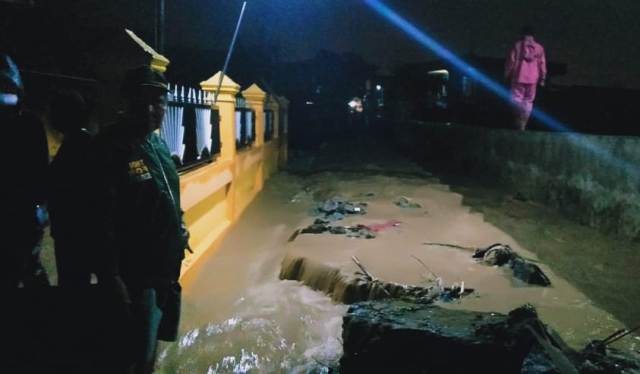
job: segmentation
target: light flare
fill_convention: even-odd
[[[476,81],[498,97],[510,103],[512,102],[510,92],[505,87],[471,65],[433,38],[428,35],[380,0],[362,0],[377,13],[421,45],[465,74]],[[633,174],[636,178],[640,176],[640,169],[635,165],[627,161],[620,159],[607,150],[601,147],[586,135],[573,132],[570,127],[542,111],[534,108],[531,115],[548,128],[556,131],[567,132],[568,139],[573,143],[594,154],[610,165],[624,170]]]

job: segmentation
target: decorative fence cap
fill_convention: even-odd
[[[189,103],[201,105],[211,105],[213,101],[213,96],[211,92],[207,92],[199,89],[177,85],[178,84],[169,84],[169,96],[168,98],[170,103]]]
[[[221,87],[220,89],[220,93],[226,93],[235,94],[240,91],[240,85],[234,81],[227,75],[225,74],[223,78]],[[205,81],[201,82],[201,86],[203,90],[208,91],[216,91],[219,85],[221,72],[218,72],[213,76]]]

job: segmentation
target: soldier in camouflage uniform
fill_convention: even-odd
[[[97,173],[95,203],[97,237],[101,267],[98,278],[106,283],[115,282],[122,285],[122,298],[131,303],[132,316],[135,328],[135,348],[136,373],[148,373],[153,371],[158,340],[172,341],[176,339],[180,308],[180,286],[178,282],[184,251],[188,246],[188,232],[183,222],[180,204],[179,178],[168,148],[157,132],[162,123],[167,104],[168,85],[163,75],[145,66],[129,71],[126,75],[122,90],[127,106],[122,118],[114,125],[104,130],[96,139],[94,169]]]

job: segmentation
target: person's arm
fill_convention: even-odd
[[[30,169],[31,181],[27,183],[33,188],[33,196],[35,204],[35,214],[39,226],[42,230],[50,224],[47,208],[48,201],[49,185],[49,153],[47,135],[43,124],[36,116],[30,115],[31,127],[29,136],[33,136],[33,147],[30,151],[33,158],[33,164],[26,166]]]
[[[193,251],[189,244],[190,234],[189,230],[184,220],[184,211],[180,210],[179,214],[180,218],[180,232],[184,245],[184,249],[190,252],[191,253],[193,253]]]
[[[118,182],[118,176],[115,158],[110,148],[101,142],[95,142],[90,159],[92,166],[92,171],[90,175],[91,195],[89,199],[90,203],[90,212],[88,217],[91,221],[92,234],[95,244],[94,248],[95,270],[100,285],[120,303],[130,304],[131,300],[126,286],[120,276],[119,271],[120,249],[117,243],[116,236],[115,222]],[[129,311],[125,306],[124,312]]]
[[[538,64],[540,79],[540,85],[545,87],[547,75],[547,68],[545,52],[543,47],[541,47],[541,55]]]
[[[111,150],[98,140],[93,148],[93,152],[90,157],[92,166],[90,175],[91,195],[89,199],[91,203],[90,210],[92,233],[95,239],[95,254],[98,276],[105,278],[113,277],[118,274],[118,267],[119,249],[117,245],[115,230],[115,210],[117,195],[117,181],[118,177],[115,171],[114,160],[111,154]]]
[[[24,146],[28,151],[24,157],[23,166],[29,171],[24,175],[29,179],[23,181],[30,194],[30,197],[36,205],[43,205],[46,203],[47,187],[47,179],[49,163],[49,159],[48,142],[44,125],[39,118],[29,112],[23,112],[19,118],[17,126],[19,126],[21,133],[24,138],[20,140]]]
[[[514,71],[517,60],[517,43],[511,50],[507,58],[505,63],[505,67],[504,76],[505,80],[509,80],[512,78],[513,72]]]

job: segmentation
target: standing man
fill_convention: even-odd
[[[533,28],[526,26],[522,28],[521,39],[515,43],[507,59],[505,66],[505,79],[509,81],[511,85],[511,96],[515,109],[515,124],[517,129],[524,131],[532,111],[535,98],[537,85],[544,86],[546,79],[547,71],[545,54],[543,46],[535,41]]]
[[[23,105],[24,89],[18,68],[9,56],[0,53],[0,122],[5,140],[0,148],[4,176],[9,179],[3,184],[2,197],[2,209],[7,215],[0,229],[0,267],[0,288],[5,288],[49,286],[48,277],[40,261],[40,253],[46,218],[44,207],[48,161],[48,149],[45,131],[40,119],[25,111]]]
[[[93,241],[90,237],[91,222],[86,220],[91,208],[88,203],[89,199],[89,187],[87,183],[86,172],[91,166],[88,162],[91,143],[91,135],[87,129],[89,124],[89,111],[84,99],[80,94],[74,91],[63,91],[57,93],[50,104],[49,115],[51,126],[64,135],[64,141],[49,167],[49,182],[48,205],[51,222],[51,234],[55,242],[55,254],[58,279],[58,286],[65,287],[86,286],[90,284],[91,274],[94,270],[91,264],[91,254],[90,249],[93,245]]]
[[[173,161],[165,143],[156,133],[162,123],[167,104],[168,83],[162,74],[154,71],[147,65],[127,72],[122,90],[126,105],[125,111],[118,123],[106,129],[96,139],[94,169],[96,173],[95,223],[101,268],[98,272],[98,282],[121,289],[122,300],[130,303],[135,330],[134,355],[136,373],[153,373],[158,340],[173,341],[177,338],[180,307],[180,286],[178,282],[184,251],[188,245],[188,232],[183,222],[180,204],[179,178]]]

